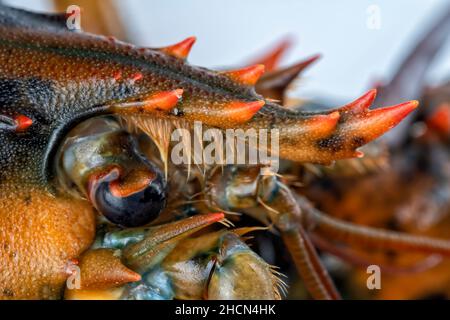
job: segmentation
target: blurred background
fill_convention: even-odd
[[[307,196],[321,210],[342,220],[368,226],[446,239],[450,238],[450,66],[450,0],[346,0],[340,1],[284,0],[213,1],[209,0],[114,0],[8,0],[8,4],[37,11],[65,12],[69,5],[78,5],[81,9],[81,26],[85,31],[112,36],[139,46],[164,47],[194,35],[198,39],[189,57],[190,64],[216,69],[239,67],[256,61],[286,38],[294,42],[281,65],[287,66],[318,53],[323,57],[304,73],[288,94],[290,98],[300,98],[335,106],[351,101],[370,88],[380,87],[375,106],[385,106],[412,99],[419,99],[422,107],[385,136],[365,149],[366,158],[339,161],[333,168],[287,167],[302,183],[295,191]],[[387,265],[383,278],[383,290],[368,292],[366,285],[367,274],[363,262],[334,259],[337,250],[329,256],[324,248],[321,256],[345,298],[408,299],[450,299],[450,261],[433,254],[428,257],[404,252],[362,250],[355,244],[345,248],[363,260]],[[280,271],[288,276],[289,298],[303,298],[307,295],[279,238],[268,233],[262,233],[256,237],[256,251],[269,263],[280,266]],[[420,41],[426,34],[429,41]]]
[[[289,95],[313,100],[319,96],[326,100],[347,102],[378,83],[389,80],[403,58],[421,35],[426,32],[431,22],[437,18],[449,2],[448,0],[380,0],[376,1],[360,0],[331,1],[293,0],[275,1],[271,0],[223,1],[197,0],[147,0],[106,0],[98,1],[80,0],[7,0],[7,4],[39,11],[64,11],[70,4],[77,4],[82,8],[81,23],[83,30],[112,35],[140,46],[162,46],[174,43],[192,35],[198,39],[189,59],[192,64],[213,68],[242,65],[265,52],[282,39],[288,37],[293,40],[295,45],[288,53],[282,65],[286,65],[320,52],[322,59],[308,70]],[[435,60],[427,76],[427,84],[443,83],[450,72],[450,42]]]

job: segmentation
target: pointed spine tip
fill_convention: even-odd
[[[338,121],[340,118],[340,112],[338,111],[331,112],[333,113],[322,115],[317,115],[309,119],[312,123],[326,127],[334,127],[337,125]]]
[[[256,65],[255,65],[244,68],[237,70],[228,71],[223,73],[224,74],[229,77],[233,80],[241,84],[251,86],[255,85],[264,72],[266,67],[262,64],[258,64]]]
[[[410,108],[411,106],[411,111],[412,111],[417,108],[418,108],[419,104],[420,104],[418,100],[412,100],[408,102],[405,103],[409,103],[411,105]]]
[[[377,95],[377,90],[378,89],[374,88],[365,93],[365,94],[358,99],[357,100],[358,102],[359,100],[362,104],[367,106],[367,109],[373,103]]]
[[[225,217],[224,213],[220,212],[216,213],[211,213],[207,214],[208,218],[208,221],[211,223],[217,222],[223,220]]]
[[[318,53],[319,54],[316,54],[308,58],[299,64],[303,64],[305,67],[308,66],[313,63],[322,58],[322,54]]]
[[[322,134],[328,134],[335,130],[338,123],[340,119],[341,115],[339,111],[335,111],[327,115],[319,116],[316,118],[314,122],[319,126],[317,129],[317,133],[321,135]]]
[[[26,130],[33,124],[33,120],[30,118],[26,116],[22,115],[19,115],[15,117],[16,127],[16,131],[18,132],[22,132]]]
[[[174,45],[159,49],[163,52],[174,57],[185,60],[188,56],[190,52],[192,47],[196,41],[196,37],[190,37]]]
[[[142,278],[140,274],[135,272],[131,270],[130,271],[128,274],[128,278],[124,280],[127,282],[136,282],[141,280]]]
[[[364,152],[357,150],[356,152],[355,150],[354,157],[359,158],[363,158],[365,156]]]
[[[317,139],[327,137],[335,131],[338,124],[340,118],[340,114],[337,110],[328,114],[321,114],[315,115],[302,121],[300,127],[304,129],[303,134],[307,135],[311,138],[315,138]]]
[[[322,55],[321,54],[317,54],[308,58],[297,63],[286,69],[285,69],[287,73],[288,69],[290,72],[296,76],[311,65],[322,57]]]
[[[272,50],[262,57],[253,63],[258,64],[263,64],[267,72],[276,70],[282,57],[290,47],[292,47],[293,42],[291,38],[285,38],[285,39],[281,41],[278,45],[275,46],[273,50]]]
[[[139,72],[136,73],[131,76],[131,80],[134,82],[141,80],[143,78],[143,74]]]
[[[400,123],[404,118],[417,108],[418,104],[418,101],[409,101],[394,106],[369,110],[355,116],[346,117],[340,125],[341,130],[341,134],[345,134],[354,137],[363,137],[363,145],[377,138]],[[359,143],[358,147],[362,145]]]
[[[374,88],[370,90],[365,94],[371,95],[373,96],[373,100],[376,96],[377,94],[377,88]]]
[[[211,213],[196,215],[174,223],[168,225],[179,225],[180,234],[184,233],[188,235],[199,230],[217,222],[221,221],[225,219],[225,214],[220,212],[218,213]]]
[[[176,89],[171,91],[161,92],[154,94],[146,100],[145,108],[153,110],[154,109],[158,109],[166,111],[169,111],[175,107],[181,98],[183,93],[183,89]]]
[[[382,108],[373,110],[370,110],[369,114],[378,115],[384,115],[388,119],[395,125],[405,118],[407,116],[418,107],[419,103],[416,99],[411,101],[405,102],[400,104],[389,107]]]
[[[122,78],[122,73],[121,71],[117,71],[113,76],[114,80],[118,81],[119,80]]]
[[[352,102],[338,109],[339,111],[344,112],[355,114],[364,112],[369,110],[370,107],[373,103],[375,99],[377,94],[377,90],[375,89],[371,89],[360,97]]]
[[[407,116],[413,111],[418,108],[419,104],[419,101],[415,100],[413,100],[391,107],[395,109],[396,108],[398,121],[400,121]]]
[[[328,116],[329,119],[334,120],[338,120],[340,117],[340,113],[337,111],[333,111],[335,112],[330,113]]]
[[[230,119],[234,122],[240,123],[244,123],[250,120],[265,104],[265,100],[258,100],[256,101],[247,102],[243,101],[238,101],[232,102],[227,105],[225,109],[226,117]]]
[[[112,249],[101,248],[89,250],[82,255],[79,265],[80,271],[80,282],[82,290],[100,290],[113,288],[132,282],[141,281],[141,275],[123,264],[122,260],[120,255],[117,255],[116,251]]]

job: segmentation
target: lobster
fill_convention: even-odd
[[[297,162],[328,164],[339,159],[364,156],[357,149],[389,131],[418,106],[417,100],[379,109],[369,109],[375,97],[375,90],[342,107],[320,111],[291,111],[255,92],[254,87],[264,70],[263,64],[230,71],[213,71],[190,65],[185,61],[196,38],[191,37],[177,44],[162,48],[141,48],[107,37],[69,30],[65,27],[66,15],[35,13],[0,5],[0,211],[0,297],[12,299],[101,298],[115,299],[198,298],[222,299],[246,298],[279,299],[284,287],[276,270],[265,262],[246,245],[244,235],[253,229],[213,230],[212,224],[219,222],[229,225],[222,212],[238,210],[252,216],[281,234],[311,295],[320,300],[341,298],[311,243],[309,233],[317,232],[346,241],[360,239],[368,246],[436,252],[445,255],[450,253],[450,241],[377,230],[337,221],[313,208],[305,198],[294,195],[277,175],[262,175],[259,167],[225,166],[223,173],[213,168],[188,170],[168,164],[169,134],[176,127],[191,129],[195,121],[216,129],[266,129],[279,131],[279,157]],[[203,198],[185,212],[179,209],[197,195]],[[82,277],[79,286],[64,286],[74,274]]]

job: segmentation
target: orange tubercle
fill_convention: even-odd
[[[372,89],[367,92],[363,95],[354,101],[340,108],[339,107],[339,111],[344,112],[358,113],[362,112],[367,111],[374,101],[376,97],[377,91],[376,89]]]
[[[113,77],[116,81],[121,79],[122,75],[122,72],[121,71],[117,71],[113,76]]]
[[[326,136],[330,134],[335,130],[337,125],[340,118],[340,114],[337,110],[331,113],[326,115],[317,115],[309,119],[305,125],[305,128],[308,127],[308,130],[312,136],[319,137]]]
[[[33,120],[30,118],[26,116],[22,115],[19,115],[15,117],[16,126],[16,130],[17,132],[21,132],[26,130],[33,124]]]
[[[162,51],[172,56],[182,59],[186,59],[188,56],[193,45],[196,41],[196,37],[190,37],[174,45],[159,49]]]
[[[418,101],[410,101],[398,105],[366,111],[354,116],[348,116],[340,126],[342,133],[346,132],[347,135],[354,137],[360,137],[364,138],[364,144],[369,142],[377,138],[395,126],[408,115],[418,107]]]
[[[313,123],[319,125],[324,124],[322,125],[326,125],[335,126],[336,125],[340,117],[340,113],[337,111],[335,111],[331,113],[326,115],[318,115],[314,116],[308,120],[309,123]]]
[[[375,116],[382,115],[386,123],[390,122],[389,123],[393,126],[397,124],[418,107],[419,103],[416,99],[411,101],[405,102],[394,106],[388,107],[372,110],[369,113],[369,118]]]
[[[363,158],[365,156],[364,152],[357,150],[354,155],[356,158]]]
[[[242,69],[224,72],[225,76],[226,75],[235,81],[241,84],[251,86],[256,84],[256,83],[264,72],[265,68],[266,67],[262,64],[259,64],[251,66]]]
[[[210,213],[205,215],[206,221],[208,221],[208,223],[212,223],[220,221],[224,219],[225,217],[224,213],[218,212],[220,213]]]
[[[144,108],[153,110],[154,109],[158,109],[168,111],[174,108],[180,99],[181,99],[183,92],[182,88],[170,91],[162,92],[154,94],[145,100],[145,104]]]
[[[143,74],[139,72],[137,74],[136,72],[133,76],[132,74],[131,80],[135,82],[136,81],[138,81],[142,79],[143,78]]]
[[[245,102],[241,101],[237,101],[229,103],[225,108],[224,113],[225,111],[225,117],[230,119],[231,121],[240,123],[244,123],[248,121],[264,106],[265,102],[264,100],[259,100],[257,101]]]

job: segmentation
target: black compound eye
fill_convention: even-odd
[[[140,144],[137,138],[123,129],[115,118],[107,116],[91,118],[76,126],[67,136],[58,153],[59,160],[56,167],[56,172],[62,187],[71,192],[75,185],[79,192],[91,201],[92,205],[105,217],[112,223],[126,227],[135,227],[145,225],[158,217],[161,211],[165,208],[167,195],[167,184],[161,169],[151,161],[154,157],[149,153],[144,155],[140,150]]]
[[[166,205],[166,183],[159,169],[151,165],[142,168],[134,169],[124,176],[119,168],[115,167],[103,174],[92,177],[88,187],[90,199],[99,212],[105,216],[111,222],[126,227],[136,227],[144,225],[157,218]]]

